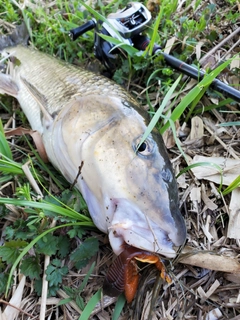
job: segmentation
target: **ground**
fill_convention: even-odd
[[[0,257],[1,282],[0,287],[1,319],[87,319],[82,311],[98,302],[89,319],[191,319],[195,320],[240,319],[240,255],[239,182],[239,103],[230,100],[225,94],[220,95],[209,88],[201,98],[199,94],[186,109],[182,109],[173,128],[164,130],[163,137],[178,180],[180,207],[187,226],[187,241],[176,259],[164,261],[173,282],[169,284],[162,281],[156,268],[150,265],[139,265],[141,277],[136,297],[131,304],[125,303],[124,297],[117,298],[101,297],[100,292],[105,275],[114,257],[106,235],[91,227],[84,229],[78,226],[82,221],[70,216],[69,210],[65,216],[54,213],[54,208],[34,208],[16,202],[0,205],[1,246]],[[156,21],[160,11],[161,18],[156,39],[162,48],[179,59],[198,67],[215,69],[222,62],[232,58],[228,65],[221,73],[218,78],[240,90],[240,62],[239,58],[240,18],[240,3],[234,0],[206,1],[164,1],[160,3],[153,1],[146,3]],[[16,25],[28,20],[33,31],[31,40],[37,49],[57,56],[95,71],[102,72],[102,66],[93,58],[93,33],[89,33],[73,44],[68,38],[66,30],[92,16],[77,10],[81,5],[74,2],[66,3],[62,1],[46,2],[44,7],[42,1],[26,1],[19,3],[7,3],[1,6],[0,29],[3,34],[12,33]],[[75,210],[87,216],[87,209],[80,194],[65,181],[50,164],[46,164],[38,157],[32,140],[28,143],[22,135],[18,136],[15,130],[8,139],[10,150],[6,147],[2,135],[0,149],[1,153],[0,194],[3,203],[6,198],[33,201],[42,198],[49,203],[58,206],[58,200]],[[179,74],[158,58],[141,59],[137,56],[132,57],[132,69],[123,55],[119,60],[119,67],[112,78],[131,92],[144,108],[156,111]],[[6,132],[19,127],[30,128],[16,101],[8,97],[1,97],[0,114]],[[29,243],[51,227],[57,227],[64,224],[70,224],[46,235],[26,251],[21,266],[16,266],[7,297],[5,293],[10,268]],[[184,76],[180,83],[188,82],[173,103],[168,102],[163,113],[173,112],[191,89],[196,87],[196,82]],[[87,3],[104,15],[124,5],[114,1],[102,10],[101,3]],[[30,178],[36,183],[36,188],[30,187]],[[43,280],[43,273],[46,268],[47,278]],[[58,199],[52,199],[48,192]],[[17,307],[9,309],[8,304]],[[160,73],[154,73],[158,67]],[[169,100],[174,100],[174,93]],[[159,126],[164,126],[162,119]],[[31,173],[26,173],[29,166]]]

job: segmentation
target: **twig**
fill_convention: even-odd
[[[220,48],[227,42],[240,32],[240,27],[238,27],[235,31],[230,34],[218,44],[213,48],[204,56],[200,59],[199,63],[201,64],[199,65],[204,65],[205,60],[211,56]]]
[[[237,39],[239,40],[235,43],[233,45],[222,57],[221,60],[222,58],[222,60],[226,58],[229,53],[236,47],[238,47],[240,43],[240,39]],[[213,67],[213,69],[216,68],[218,63],[216,63]]]
[[[48,289],[48,282],[46,278],[46,270],[48,266],[50,263],[50,256],[46,255],[45,257],[44,266],[44,272],[42,282],[42,287],[41,300],[40,315],[39,320],[45,320],[46,306],[47,297]],[[56,220],[53,220],[50,226],[50,228],[54,227],[56,224]]]
[[[41,300],[40,315],[39,320],[44,320],[45,318],[46,308],[46,304],[48,288],[48,282],[46,278],[46,270],[48,266],[50,263],[50,256],[46,255],[45,257],[44,266],[44,273],[42,281],[42,287]]]
[[[29,168],[30,161],[27,161],[22,167],[22,169],[24,172],[31,185],[35,191],[42,200],[43,196],[43,195],[38,185],[31,172]]]
[[[208,126],[209,125],[204,124],[205,129],[213,136],[214,136],[217,141],[230,153],[233,158],[239,160],[239,158],[236,154],[233,149],[230,145],[227,145],[215,134],[214,133]]]
[[[80,164],[78,172],[76,177],[74,181],[70,187],[70,190],[72,190],[75,184],[76,184],[79,177],[81,173],[82,167],[83,169],[84,161],[81,161],[81,164]]]
[[[6,304],[7,305],[13,308],[14,308],[20,312],[32,318],[34,317],[33,315],[26,312],[20,308],[16,307],[16,306],[8,302],[1,299],[0,298],[0,303]]]

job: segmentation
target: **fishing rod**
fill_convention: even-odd
[[[150,24],[152,19],[151,14],[147,8],[142,4],[138,2],[130,2],[126,7],[118,12],[109,14],[105,20],[106,21],[97,21],[93,19],[74,29],[70,30],[69,35],[73,41],[86,32],[95,28],[94,37],[94,53],[97,59],[101,61],[109,72],[112,73],[116,66],[117,55],[119,51],[114,44],[102,38],[101,35],[105,35],[117,39],[123,43],[134,47],[139,50],[145,50],[150,43],[150,39],[146,36],[142,34]],[[206,73],[180,60],[169,54],[164,53],[159,45],[154,44],[152,54],[161,54],[168,65],[188,76],[198,81],[202,80]],[[218,79],[214,79],[210,86],[215,90],[240,103],[240,91],[224,83]]]

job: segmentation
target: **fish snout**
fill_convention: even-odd
[[[173,247],[178,247],[184,243],[186,233],[184,229],[185,225],[183,219],[178,221],[180,226],[179,229],[171,218],[169,222],[163,221],[162,225],[154,221],[134,204],[126,199],[112,199],[116,204],[111,223],[109,226],[109,239],[114,252],[118,256],[122,251],[122,245],[125,244],[147,251],[159,254],[165,257],[172,258],[176,257],[176,249]]]

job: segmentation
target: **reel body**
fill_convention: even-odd
[[[146,7],[142,4],[138,2],[130,2],[125,8],[115,13],[112,13],[107,16],[106,21],[96,21],[94,18],[83,25],[77,28],[70,30],[69,35],[72,40],[76,40],[80,36],[91,29],[95,29],[94,40],[94,53],[97,59],[101,61],[107,69],[111,74],[115,68],[117,56],[120,50],[114,49],[115,45],[105,40],[101,36],[101,34],[109,36],[119,40],[123,43],[133,46],[135,46],[134,37],[142,33],[150,24],[152,19],[151,14]]]

